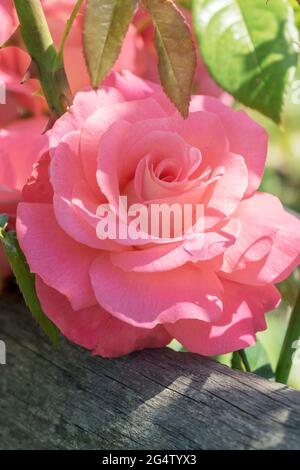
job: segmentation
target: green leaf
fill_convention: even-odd
[[[32,314],[42,328],[50,338],[54,346],[57,344],[58,340],[59,332],[57,328],[46,316],[42,310],[39,300],[36,294],[35,285],[35,277],[30,271],[25,257],[20,248],[17,240],[15,232],[11,231],[7,232],[5,229],[7,224],[7,217],[0,215],[0,238],[6,255],[10,263],[20,289],[26,303]]]
[[[59,65],[59,60],[63,65],[63,58],[64,50],[67,40],[77,16],[82,6],[83,2],[83,0],[77,0],[75,5],[66,24],[61,41],[60,45],[59,46],[57,54],[56,61]]]
[[[257,340],[255,344],[255,345],[252,346],[245,349],[244,348],[244,352],[247,358],[247,360],[252,371],[255,371],[267,365],[271,365],[268,363],[270,362],[266,351],[261,343]]]
[[[265,364],[265,365],[260,367],[254,371],[255,374],[265,378],[268,379],[272,379],[274,378],[274,374],[270,364]]]
[[[92,87],[98,87],[99,83],[109,72],[117,59],[121,49],[122,43],[136,8],[137,0],[87,0],[84,20],[83,43],[85,58],[91,81]]]
[[[184,18],[179,10],[171,0],[144,0],[144,4],[150,13],[155,27],[155,33],[156,47],[159,58],[158,68],[159,68],[160,79],[166,94],[176,106],[184,118],[188,116],[189,106],[192,88],[193,80],[196,68],[196,53],[190,30],[186,23]]]
[[[298,29],[299,32],[300,28],[300,5],[298,0],[290,0],[290,4],[292,5],[294,11],[295,17],[295,23]]]
[[[187,352],[188,350],[184,347],[175,339],[173,339],[167,346],[167,347],[176,352]]]
[[[298,43],[299,39],[298,32],[295,26],[293,10],[288,0],[272,0],[267,2],[263,0],[193,0],[193,20],[203,59],[215,81],[224,89],[245,105],[260,111],[278,124],[281,120],[281,114],[284,102],[285,91],[295,72],[299,50]]]
[[[211,356],[211,360],[212,359],[224,365],[226,365],[229,367],[231,367],[232,363],[232,359],[233,353],[227,353],[227,354]]]
[[[299,271],[296,269],[289,277],[277,285],[277,287],[283,299],[287,302],[289,306],[294,306],[297,298],[300,287],[299,275]]]
[[[5,229],[8,223],[8,216],[5,214],[0,214],[0,229]]]
[[[177,4],[181,7],[185,8],[190,10],[192,7],[192,0],[177,0]]]

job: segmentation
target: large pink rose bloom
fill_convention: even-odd
[[[69,112],[57,121],[50,135],[50,151],[41,159],[23,193],[23,198],[18,207],[17,234],[32,271],[36,274],[36,288],[44,311],[68,338],[102,356],[115,357],[146,347],[163,347],[174,337],[191,351],[207,355],[224,353],[246,347],[254,343],[256,332],[265,329],[265,313],[278,305],[280,296],[274,284],[284,279],[299,263],[300,222],[285,211],[277,198],[257,191],[265,165],[267,146],[267,136],[264,130],[244,113],[234,111],[213,98],[197,96],[192,101],[189,118],[184,121],[165,98],[159,87],[128,73],[114,75],[101,90],[79,92]],[[118,212],[119,195],[127,195],[130,203],[142,203],[149,207],[152,202],[202,203],[205,217],[204,241],[200,249],[194,249],[184,240],[162,239],[145,244],[145,240],[120,239],[102,240],[97,237],[97,226],[100,220],[97,209],[100,204],[108,203]]]

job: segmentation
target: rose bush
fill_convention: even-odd
[[[265,329],[265,313],[278,305],[280,296],[274,284],[286,278],[299,262],[300,222],[284,210],[279,200],[271,195],[257,192],[264,169],[267,149],[267,133],[243,112],[234,111],[213,98],[198,96],[193,98],[188,119],[184,121],[167,100],[159,87],[127,73],[113,75],[99,91],[84,91],[77,94],[70,110],[56,122],[50,134],[49,151],[44,153],[23,192],[17,215],[17,235],[32,272],[36,273],[36,288],[42,307],[47,315],[70,340],[92,350],[94,354],[109,357],[119,356],[145,347],[163,347],[174,337],[191,351],[207,355],[224,353],[246,347],[254,343],[256,332]],[[128,196],[130,203],[142,203],[149,207],[152,202],[202,203],[204,210],[204,240],[201,249],[190,249],[186,241],[163,240],[150,242],[129,239],[102,240],[97,237],[97,228],[100,218],[97,211],[99,204],[108,203],[118,211],[118,195]]]

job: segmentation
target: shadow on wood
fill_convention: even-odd
[[[107,360],[90,356],[88,352],[61,339],[59,349],[53,352],[50,345],[22,305],[1,301],[0,306],[0,340],[5,340],[7,352],[7,364],[0,367],[0,449],[168,449],[300,449],[300,393],[279,384],[272,383],[254,375],[238,372],[204,358],[188,353],[176,353],[170,350],[143,351],[117,360]]]

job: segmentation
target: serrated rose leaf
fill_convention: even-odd
[[[84,54],[92,86],[97,87],[101,81],[108,73],[117,59],[121,49],[122,43],[136,8],[137,0],[87,0],[84,19],[83,40]]]
[[[155,27],[155,32],[156,46],[159,58],[159,63],[158,65],[161,82],[165,92],[183,116],[187,118],[194,75],[196,68],[196,53],[190,30],[181,12],[171,0],[144,0],[144,4],[150,13],[152,17]]]

